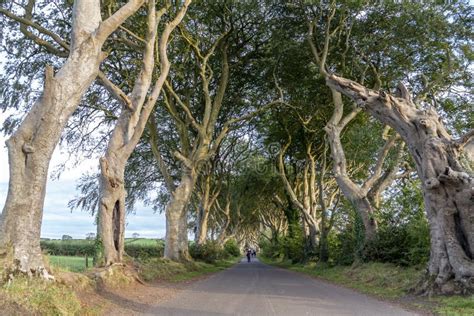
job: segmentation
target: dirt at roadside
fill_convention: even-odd
[[[123,287],[111,288],[104,287],[95,291],[83,292],[77,293],[79,298],[90,314],[122,316],[129,315],[142,315],[151,310],[154,306],[173,298],[181,291],[187,288],[188,286],[205,277],[199,277],[192,280],[174,283],[166,281],[159,280],[149,283],[142,284],[137,282]]]
[[[33,314],[17,304],[15,303],[7,302],[7,300],[0,295],[0,314],[3,315],[7,315],[24,316],[22,315],[29,316]]]

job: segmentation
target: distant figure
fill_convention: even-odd
[[[253,250],[252,252],[252,256],[255,257],[256,257],[256,250]]]
[[[248,249],[246,253],[247,259],[250,264],[251,261],[251,254],[252,254],[250,249]]]

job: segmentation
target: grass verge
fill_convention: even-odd
[[[0,305],[3,311],[13,309],[15,315],[30,315],[34,314],[41,315],[76,315],[81,309],[81,303],[72,289],[64,285],[37,279],[31,279],[24,277],[17,277],[11,282],[0,287],[0,297],[1,301]],[[83,315],[88,313],[82,313]]]
[[[183,262],[175,262],[162,258],[153,258],[145,261],[141,266],[140,275],[145,281],[162,280],[173,282],[178,282],[192,279],[199,276],[223,270],[235,264],[241,258],[234,258],[223,260],[219,260],[212,264],[197,261]]]
[[[400,267],[392,264],[384,263],[377,263],[373,262],[350,266],[330,266],[312,263],[306,264],[292,264],[291,261],[276,261],[266,258],[259,258],[262,262],[302,273],[342,285],[379,298],[392,300],[400,302],[406,305],[430,311],[438,315],[449,316],[461,316],[474,315],[474,296],[459,296],[443,297],[421,298],[415,297],[408,300],[403,299],[407,297],[409,288],[414,287],[422,275],[423,271],[423,267]]]
[[[56,268],[54,273],[58,282],[51,282],[40,279],[18,276],[13,281],[6,284],[0,285],[0,314],[13,315],[99,315],[102,309],[89,302],[85,304],[84,299],[78,298],[86,293],[90,297],[96,298],[94,282],[84,274],[72,272],[71,264],[74,260],[69,257],[66,261],[68,272],[62,267]],[[140,267],[141,277],[148,281],[160,279],[172,282],[180,282],[225,269],[236,263],[239,258],[218,261],[213,264],[198,262],[178,263],[161,258],[147,259]],[[111,277],[116,281],[124,275],[118,268],[111,272]],[[57,260],[49,257],[52,266],[58,267]],[[126,287],[127,283],[121,282],[121,287]]]

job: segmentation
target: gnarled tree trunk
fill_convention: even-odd
[[[407,90],[403,85],[399,85],[399,94],[394,96],[381,91],[373,91],[353,81],[333,75],[327,77],[327,84],[331,87],[351,98],[361,107],[377,119],[395,129],[401,136],[405,142],[416,164],[418,175],[422,183],[426,213],[430,224],[431,252],[428,267],[428,273],[429,277],[421,289],[426,292],[434,292],[449,293],[473,290],[474,268],[473,256],[474,252],[474,201],[473,176],[467,173],[459,161],[459,156],[463,147],[472,137],[474,133],[470,132],[458,140],[453,140],[442,123],[440,118],[434,109],[430,108],[423,110],[418,108],[412,100]]]
[[[365,230],[365,242],[372,240],[375,235],[377,228],[377,224],[374,217],[374,210],[367,197],[368,190],[364,190],[351,180],[347,173],[347,164],[340,134],[347,124],[356,116],[360,109],[353,111],[343,118],[343,105],[340,92],[331,89],[334,106],[334,111],[332,116],[325,128],[329,143],[333,160],[333,169],[335,178],[340,189],[344,195],[352,204],[356,209],[362,220]]]
[[[107,20],[102,22],[100,12],[100,2],[96,0],[75,0],[73,14],[72,37],[69,56],[62,68],[55,75],[52,68],[47,67],[43,94],[36,102],[20,126],[7,142],[9,153],[10,174],[9,189],[5,206],[0,221],[0,255],[4,256],[6,269],[15,272],[47,276],[47,272],[44,267],[40,246],[40,234],[49,162],[67,121],[79,104],[81,98],[98,74],[100,63],[104,57],[101,51],[104,41],[122,22],[139,8],[143,1],[131,1]]]

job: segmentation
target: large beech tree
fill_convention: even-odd
[[[474,228],[473,224],[474,204],[473,178],[463,166],[460,161],[460,155],[464,147],[474,137],[474,129],[457,139],[453,138],[447,130],[435,109],[431,107],[421,108],[413,101],[412,97],[404,85],[400,84],[398,88],[400,92],[397,96],[383,91],[374,91],[354,81],[330,74],[327,78],[327,85],[350,98],[366,111],[382,122],[390,126],[397,131],[406,143],[416,165],[418,175],[422,183],[426,213],[430,224],[431,249],[430,260],[428,266],[429,277],[423,289],[448,293],[460,290],[453,287],[453,281],[458,282],[461,288],[472,290],[471,280],[474,276],[474,264],[473,260],[474,246]]]
[[[158,48],[158,57],[160,64],[160,72],[150,94],[146,96],[151,85],[155,62],[155,51],[158,23],[164,14],[171,10],[168,4],[157,13],[155,11],[155,1],[149,1],[147,23],[148,27],[141,71],[136,80],[130,96],[126,95],[119,87],[106,79],[102,80],[117,99],[124,103],[122,111],[118,119],[109,141],[105,156],[100,159],[100,179],[98,235],[102,243],[104,254],[104,264],[109,265],[123,260],[124,247],[125,213],[126,215],[125,199],[126,195],[124,174],[127,161],[141,138],[149,117],[153,110],[169,72],[170,64],[167,54],[168,41],[172,32],[183,19],[191,0],[186,0],[173,19],[166,23],[159,39]]]
[[[108,19],[102,22],[100,0],[75,0],[74,5],[70,44],[46,29],[30,21],[35,1],[29,1],[25,9],[26,14],[23,19],[2,8],[2,14],[22,24],[22,31],[41,44],[45,41],[26,29],[30,27],[53,39],[54,43],[69,51],[68,58],[60,69],[56,71],[51,67],[47,67],[45,73],[43,93],[36,101],[23,121],[7,142],[9,157],[10,174],[8,196],[0,220],[0,251],[7,273],[16,271],[32,275],[48,276],[43,261],[39,242],[48,169],[51,157],[69,118],[78,106],[82,96],[98,74],[100,62],[107,56],[102,51],[102,46],[109,36],[117,28],[143,4],[143,0],[131,0]]]

